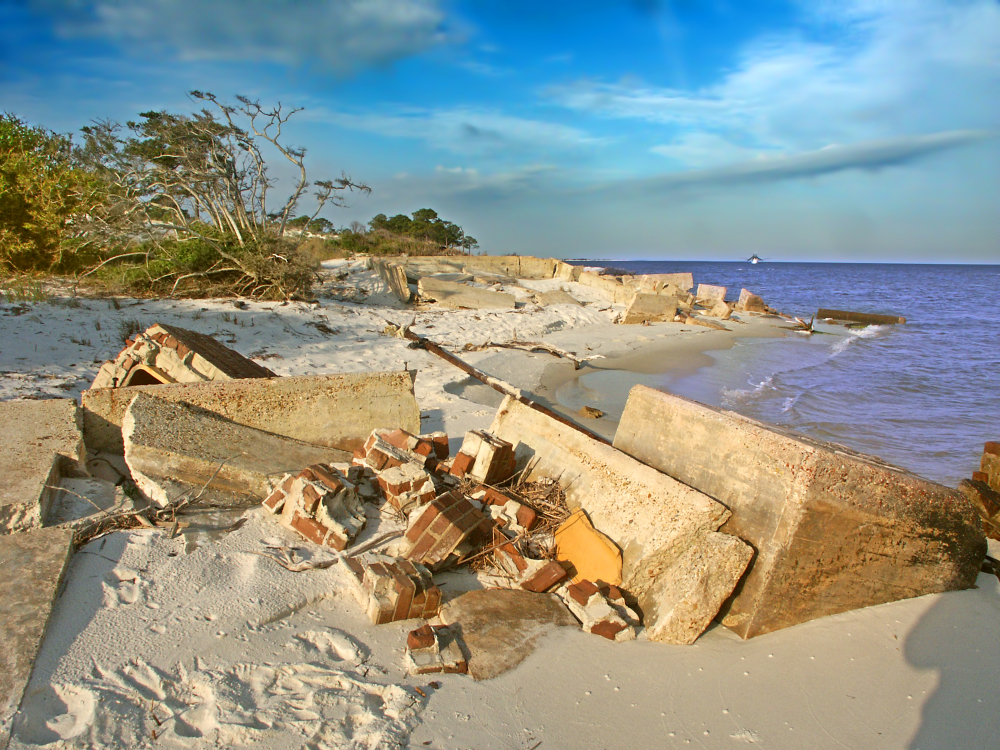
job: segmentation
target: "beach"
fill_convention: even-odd
[[[980,573],[976,589],[925,596],[826,617],[745,641],[715,624],[691,647],[644,641],[617,643],[568,629],[544,637],[523,664],[494,680],[475,682],[465,675],[406,676],[401,646],[412,623],[372,626],[353,598],[341,568],[292,573],[258,555],[270,545],[302,543],[257,507],[233,531],[191,529],[173,538],[159,530],[119,531],[88,543],[72,557],[9,747],[327,747],[536,748],[737,747],[745,744],[773,748],[984,748],[996,746],[1000,700],[992,685],[1000,660],[992,645],[1000,634],[1000,580]],[[560,280],[525,281],[507,290],[525,304],[510,310],[448,310],[435,306],[405,307],[362,261],[326,262],[314,302],[267,303],[224,300],[108,300],[52,291],[44,301],[4,302],[0,308],[0,399],[75,397],[88,388],[101,363],[121,349],[124,322],[173,324],[211,335],[281,376],[415,369],[422,432],[447,431],[454,453],[467,430],[489,428],[502,395],[385,328],[399,325],[448,348],[470,364],[606,438],[613,437],[626,395],[619,383],[666,376],[683,379],[717,366],[723,352],[795,337],[783,319],[735,314],[729,332],[678,323],[625,326],[613,322],[624,309],[579,283]],[[512,340],[540,342],[572,354],[581,364],[548,353],[508,349],[463,350]],[[540,306],[528,301],[530,291],[566,290],[583,303]],[[484,585],[469,573],[444,576],[445,596]],[[393,520],[373,513],[358,545],[392,529]],[[596,420],[578,415],[584,405],[607,412]]]

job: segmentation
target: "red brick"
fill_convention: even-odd
[[[444,460],[448,458],[450,454],[449,441],[448,436],[445,434],[433,435],[431,439],[435,457],[439,460]]]
[[[434,557],[439,561],[443,561],[462,540],[465,535],[461,529],[453,526],[444,533],[439,540],[437,545],[434,546]]]
[[[343,483],[333,474],[321,465],[318,464],[308,467],[320,482],[332,491],[337,492],[344,488]]]
[[[415,592],[415,583],[394,565],[392,571],[395,580],[394,584],[394,588],[397,594],[397,599],[394,616],[394,620],[398,620],[409,619],[411,605]]]
[[[598,635],[613,641],[618,633],[626,629],[626,625],[622,623],[614,623],[607,621],[600,621],[592,626],[589,632],[593,634]]]
[[[133,346],[135,343],[135,339],[133,338],[127,338],[125,342],[125,347],[126,349]]]
[[[283,506],[286,495],[287,494],[279,488],[273,491],[262,503],[267,510],[272,513],[278,513]]]
[[[483,499],[484,504],[502,506],[513,499],[506,494],[492,487],[486,487]]]
[[[450,471],[451,474],[460,478],[464,477],[475,461],[476,458],[460,452],[454,458]]]
[[[171,336],[167,336],[162,342],[163,346],[172,349],[176,349],[179,343],[175,337]]]
[[[499,546],[499,551],[507,556],[516,567],[519,572],[524,572],[528,566],[523,557],[512,544],[507,543]]]
[[[586,606],[591,597],[595,594],[600,592],[597,586],[589,580],[582,580],[577,583],[568,586],[567,591],[571,597],[583,606]]]
[[[987,473],[980,471],[973,471],[971,477],[973,481],[979,481],[988,483],[989,479],[989,475]]]
[[[441,589],[435,585],[427,589],[423,615],[425,617],[432,617],[437,614],[441,603]]]
[[[534,510],[524,505],[520,505],[516,514],[517,523],[526,530],[531,530],[534,526],[537,520],[537,515]]]
[[[280,487],[286,493],[290,491],[291,487],[295,480],[295,477],[290,475],[284,479]]]
[[[424,440],[418,439],[412,448],[413,452],[421,456],[429,457],[434,455],[434,449],[432,444]]]
[[[464,660],[453,664],[444,664],[443,672],[447,674],[451,673],[466,674],[468,673],[468,663]]]
[[[346,537],[341,535],[335,530],[331,530],[326,541],[326,545],[336,551],[340,552],[345,550],[349,541]]]
[[[548,563],[544,566],[531,577],[521,582],[521,588],[530,591],[538,593],[542,593],[547,591],[557,584],[564,580],[567,576],[565,569],[557,562],[553,561]]]
[[[986,442],[984,446],[984,453],[995,455],[1000,455],[1000,442],[994,442]]]
[[[453,528],[453,525],[446,515],[440,513],[436,518],[426,533],[436,538],[440,538],[448,529]]]
[[[435,638],[433,629],[428,623],[410,632],[407,637],[407,647],[410,649],[420,649],[433,647],[435,643]]]
[[[605,597],[613,601],[619,601],[624,600],[624,596],[619,588],[613,585],[606,585],[601,588],[601,590]]]
[[[407,530],[405,534],[406,539],[415,543],[431,523],[438,515],[438,509],[431,502],[423,511],[413,524]]]
[[[435,545],[437,543],[437,539],[429,533],[425,533],[418,540],[408,554],[407,557],[414,560],[422,560]]]
[[[129,357],[124,359],[124,361],[120,364],[127,374],[137,363],[136,360]]]
[[[308,540],[320,545],[323,544],[328,531],[327,528],[313,519],[307,518],[295,512],[291,518],[290,526]]]
[[[178,342],[176,349],[178,356],[182,358],[192,351],[191,349],[182,343]]]
[[[397,429],[390,432],[382,433],[380,436],[383,440],[399,450],[406,450],[408,447],[408,438],[413,436],[401,429]]]
[[[302,488],[303,510],[310,515],[314,514],[321,499],[321,497],[317,490],[310,484],[304,483]]]
[[[359,584],[363,582],[364,574],[364,566],[360,561],[352,557],[342,557],[342,562],[347,568],[350,573]]]

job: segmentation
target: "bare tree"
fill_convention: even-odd
[[[78,156],[83,164],[107,182],[111,198],[100,209],[78,219],[78,233],[119,249],[101,264],[142,256],[154,283],[172,282],[174,292],[183,283],[210,277],[230,279],[233,292],[250,296],[290,297],[308,285],[309,273],[294,264],[284,231],[308,187],[315,187],[316,210],[308,217],[311,222],[328,206],[343,206],[346,191],[371,192],[369,187],[343,174],[338,179],[308,182],[304,149],[285,145],[283,127],[300,108],[286,110],[281,104],[268,108],[244,96],[237,97],[238,105],[224,104],[212,93],[192,91],[190,96],[209,105],[190,117],[162,112],[141,112],[139,122],[127,122],[127,137],[120,124],[104,121],[83,129],[86,141]],[[298,176],[291,193],[272,211],[269,202],[277,183],[269,174],[263,149],[271,148],[297,168]],[[153,262],[183,255],[176,248],[194,240],[211,249],[208,266],[194,268]]]

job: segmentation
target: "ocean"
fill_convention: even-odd
[[[760,295],[773,309],[808,320],[820,307],[906,316],[907,323],[854,329],[819,324],[820,334],[740,342],[728,350],[709,353],[716,364],[680,374],[594,373],[580,387],[606,392],[613,385],[614,394],[601,408],[620,414],[630,384],[642,383],[873,455],[952,488],[978,468],[984,441],[1000,439],[1000,266],[817,263],[638,261],[588,261],[580,265],[618,267],[637,274],[690,271],[697,282],[727,286],[732,300],[744,287]]]

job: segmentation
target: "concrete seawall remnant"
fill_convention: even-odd
[[[737,592],[725,609],[723,623],[745,639],[826,615],[930,593],[972,587],[986,552],[986,542],[974,505],[956,491],[838,446],[821,443],[741,416],[643,386],[633,387],[614,440],[615,447],[727,506],[732,514],[721,529],[752,543],[758,554]]]

